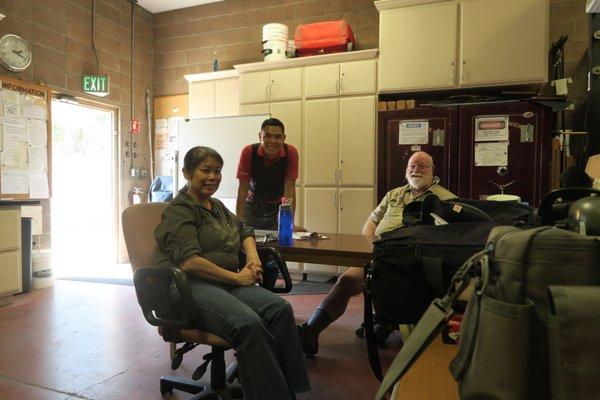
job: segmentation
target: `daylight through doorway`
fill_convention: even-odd
[[[114,113],[111,111],[52,100],[52,177],[53,193],[51,203],[52,255],[52,266],[56,277],[84,277],[105,276],[116,263],[116,256],[115,201],[115,158]]]

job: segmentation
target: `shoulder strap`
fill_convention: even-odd
[[[388,370],[379,388],[375,398],[377,400],[382,399],[390,391],[392,387],[410,368],[423,352],[442,330],[445,325],[454,312],[452,307],[460,295],[468,285],[471,279],[471,272],[478,264],[482,260],[486,259],[488,252],[484,250],[474,255],[465,262],[453,277],[451,286],[446,295],[441,299],[434,300],[419,321],[415,329],[404,344],[399,353]],[[458,283],[458,287],[454,286]]]
[[[372,262],[365,264],[365,272],[363,289],[364,305],[364,322],[365,336],[367,344],[368,357],[371,368],[376,378],[380,381],[383,379],[383,375],[378,350],[375,342],[374,331],[374,326],[372,308],[371,285],[371,279],[373,271],[373,263]]]

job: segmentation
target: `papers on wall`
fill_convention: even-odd
[[[0,194],[27,194],[29,190],[28,183],[28,173],[24,172],[7,171],[3,171],[0,176],[1,182]]]
[[[12,141],[5,141],[2,153],[0,157],[2,169],[13,170],[25,172],[28,168],[28,147],[26,142]]]
[[[508,166],[508,141],[504,141],[502,142],[478,143],[475,144],[475,166]]]
[[[0,194],[29,194],[30,198],[49,198],[48,175],[48,144],[47,105],[45,97],[22,93],[12,90],[6,89],[7,85],[2,85],[0,96],[1,101],[0,108],[0,171]]]
[[[28,175],[29,193],[30,198],[48,198],[49,196],[48,177],[47,172],[43,171],[30,171]]]
[[[509,130],[508,126],[509,120],[508,116],[488,116],[484,117],[475,117],[475,141],[509,141]]]
[[[41,146],[47,146],[47,126],[46,121],[32,119],[29,122],[29,126],[27,132],[27,140],[30,145]]]
[[[402,145],[421,144],[429,144],[429,121],[418,121],[412,120],[410,121],[400,121],[399,126],[398,144]]]

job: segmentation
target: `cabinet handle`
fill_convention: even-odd
[[[451,74],[449,83],[450,85],[454,85],[455,81],[456,67],[454,62],[452,62],[451,65]]]
[[[341,191],[339,194],[339,206],[340,210],[343,210],[343,199]]]
[[[333,204],[336,205],[337,205],[337,193],[334,193],[333,196]]]
[[[269,99],[270,85],[268,82],[265,87],[265,94],[267,99]]]
[[[341,167],[338,171],[338,183],[341,184],[342,178],[342,171]]]
[[[464,60],[462,61],[461,72],[461,83],[467,83],[467,80],[465,79],[466,71],[465,67],[466,61]]]
[[[338,77],[336,80],[335,88],[336,86],[336,91],[339,95],[340,91],[340,81]]]
[[[340,81],[339,88],[339,93],[342,94],[344,90],[343,82],[343,78],[340,78],[339,83]]]

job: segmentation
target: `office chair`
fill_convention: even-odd
[[[160,389],[162,395],[176,389],[195,395],[189,400],[243,398],[242,385],[233,383],[237,374],[237,363],[233,363],[226,369],[224,352],[232,347],[226,340],[212,333],[200,330],[193,320],[195,306],[186,274],[178,268],[158,267],[156,262],[159,250],[154,237],[154,229],[160,223],[162,212],[168,203],[145,203],[129,207],[123,211],[122,220],[124,237],[134,275],[134,284],[137,298],[146,319],[150,324],[158,327],[159,333],[166,342],[171,342],[171,369],[176,370],[181,363],[184,354],[201,344],[211,345],[211,352],[204,356],[204,361],[193,374],[193,380],[172,376],[161,376]],[[258,247],[260,260],[272,258],[280,270],[285,285],[268,289],[277,293],[288,293],[292,287],[291,279],[284,260],[278,250],[270,247]],[[180,301],[176,303],[170,302],[170,288],[173,283],[179,293]],[[210,376],[210,383],[197,381],[205,374],[209,363],[211,367]],[[178,349],[177,343],[185,343]]]
[[[566,219],[570,205],[575,201],[588,196],[600,196],[600,190],[592,188],[580,187],[571,187],[553,190],[547,193],[540,201],[537,211],[538,220],[540,225],[554,225],[558,222]]]

